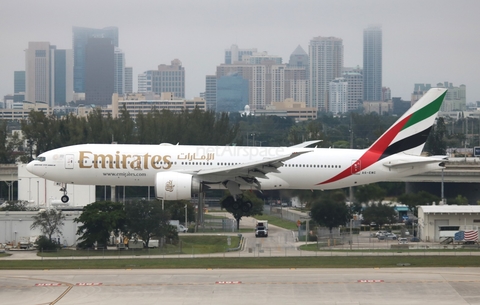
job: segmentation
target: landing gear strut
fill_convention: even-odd
[[[67,203],[69,201],[69,197],[67,195],[67,184],[64,184],[64,188],[63,186],[60,190],[61,192],[62,190],[64,195],[61,198],[62,203]]]

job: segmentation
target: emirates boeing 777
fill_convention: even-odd
[[[446,88],[432,88],[404,114],[378,139],[368,149],[307,148],[318,141],[311,141],[288,147],[205,146],[164,144],[156,145],[104,144],[85,144],[69,146],[48,151],[41,154],[27,165],[28,171],[40,177],[65,184],[62,202],[68,202],[66,184],[137,186],[154,186],[156,197],[165,200],[191,199],[192,195],[206,189],[228,189],[234,199],[245,190],[267,190],[290,189],[323,190],[342,188],[395,179],[438,169],[444,167],[445,156],[421,157],[421,153],[446,93]]]

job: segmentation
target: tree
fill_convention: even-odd
[[[170,216],[167,211],[162,210],[162,206],[159,200],[150,201],[144,200],[140,200],[138,201],[131,201],[126,203],[125,208],[127,224],[126,225],[127,231],[130,236],[138,236],[144,241],[147,247],[151,238],[156,237],[158,238],[169,234],[170,226],[168,222]],[[178,240],[178,234],[174,234],[173,239]]]
[[[468,205],[468,199],[465,197],[459,194],[458,196],[453,199],[448,200],[448,204],[451,205]]]
[[[47,236],[49,241],[52,241],[52,235],[56,233],[57,234],[62,235],[61,228],[64,224],[65,216],[62,211],[58,211],[54,209],[47,210],[41,211],[36,215],[31,217],[35,220],[34,221],[31,226],[30,229],[40,228],[41,232],[46,236]]]
[[[77,223],[81,223],[77,231],[77,235],[81,235],[80,239],[82,240],[79,244],[80,247],[92,247],[96,241],[102,244],[106,244],[112,232],[113,232],[116,237],[122,231],[124,231],[126,222],[126,216],[123,205],[122,203],[107,201],[98,201],[85,206],[81,215],[73,220]]]
[[[187,222],[194,221],[195,219],[195,209],[193,205],[190,201],[186,200],[179,200],[177,201],[171,201],[165,202],[165,211],[167,211],[170,216],[171,221],[172,220],[179,220],[180,222],[184,222],[185,220],[185,205],[187,205]],[[187,223],[184,225],[187,226]]]
[[[385,190],[381,188],[378,184],[369,184],[365,185],[362,185],[355,188],[355,197],[358,201],[358,202],[367,204],[371,201],[375,201],[378,202],[382,200],[386,195],[386,194]]]
[[[220,201],[221,207],[226,210],[233,215],[237,223],[237,231],[240,225],[240,221],[242,217],[247,217],[255,215],[262,215],[263,209],[264,204],[262,200],[257,197],[254,192],[245,191],[234,200],[232,196],[228,195],[223,197]]]
[[[332,232],[332,228],[337,227],[341,225],[345,225],[350,218],[350,211],[348,207],[345,202],[345,194],[341,191],[338,190],[329,192],[312,203],[311,214],[312,219],[320,225],[329,228],[331,234]]]
[[[421,191],[417,193],[407,193],[400,195],[397,199],[399,202],[408,206],[409,210],[417,216],[417,206],[422,205],[428,205],[433,203],[434,202],[439,202],[440,198],[425,191]]]
[[[380,227],[381,227],[385,224],[395,223],[397,219],[397,214],[393,207],[388,206],[381,203],[375,203],[365,209],[363,213],[363,217],[365,221],[369,223],[374,222]]]

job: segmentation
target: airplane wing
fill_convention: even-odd
[[[392,169],[402,168],[409,167],[417,165],[425,164],[442,162],[446,162],[448,161],[448,157],[444,156],[434,156],[430,157],[426,157],[420,158],[416,160],[395,160],[384,163],[382,164],[385,166]]]
[[[291,146],[288,147],[295,148],[305,148],[316,143],[318,143],[324,140],[314,140],[310,141],[302,142],[302,143]]]
[[[223,183],[229,190],[232,195],[240,194],[241,192],[239,188],[240,185],[250,185],[260,190],[260,185],[257,178],[261,178],[268,179],[267,174],[278,172],[279,167],[283,166],[283,162],[294,158],[302,154],[310,152],[311,151],[304,151],[300,152],[295,152],[273,158],[265,158],[262,160],[246,163],[226,166],[210,169],[199,170],[195,175],[202,180],[207,182]]]

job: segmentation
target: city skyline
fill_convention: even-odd
[[[205,76],[214,74],[216,67],[224,61],[224,52],[234,44],[243,49],[255,48],[282,57],[284,64],[299,45],[307,51],[310,39],[320,36],[341,38],[344,45],[344,67],[363,66],[363,30],[371,25],[380,25],[383,33],[383,86],[391,88],[392,96],[409,100],[415,83],[435,83],[446,81],[467,87],[467,102],[472,103],[480,99],[480,87],[477,83],[480,62],[477,58],[480,42],[476,37],[475,30],[480,24],[476,16],[480,3],[463,0],[453,3],[449,1],[383,1],[379,0],[361,1],[302,1],[298,3],[273,1],[232,3],[211,0],[202,2],[188,1],[144,1],[135,5],[110,1],[67,3],[54,0],[46,7],[35,1],[27,0],[20,4],[13,2],[3,3],[0,15],[0,36],[4,42],[0,52],[0,93],[2,97],[14,93],[14,71],[25,70],[24,52],[31,41],[46,41],[60,49],[72,49],[72,27],[103,28],[113,26],[119,28],[119,46],[124,52],[126,66],[133,68],[134,90],[137,90],[137,76],[162,64],[167,64],[178,57],[186,71],[185,97],[192,98],[205,91]],[[138,18],[133,12],[142,12]]]

